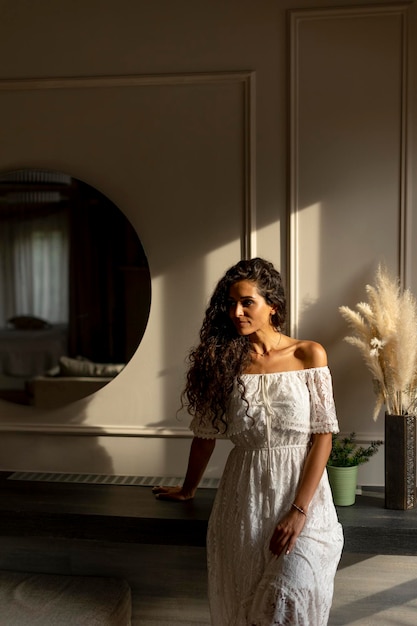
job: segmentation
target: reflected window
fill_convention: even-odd
[[[23,312],[28,315],[36,316],[48,320],[52,323],[69,323],[69,228],[68,209],[57,204],[48,211],[44,211],[47,204],[15,204],[13,211],[3,212],[0,234],[0,259],[2,280],[0,286],[0,326],[5,326],[9,319]]]

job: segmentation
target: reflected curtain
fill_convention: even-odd
[[[21,207],[15,205],[3,219],[0,234],[0,326],[5,326],[9,318],[18,315],[31,315],[39,317],[51,323],[67,323],[69,316],[69,258],[68,235],[68,213],[59,207],[38,208],[26,205]]]
[[[123,283],[121,273],[126,260],[126,228],[130,226],[125,217],[115,205],[95,190],[92,196],[89,186],[81,187],[79,195],[71,210],[70,221],[70,305],[69,351],[71,357],[85,357],[97,362],[109,363],[114,362],[126,362],[127,358],[125,344]]]

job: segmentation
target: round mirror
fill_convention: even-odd
[[[89,395],[108,383],[121,371],[137,349],[145,330],[150,309],[151,285],[149,268],[144,250],[133,227],[120,210],[106,197],[88,184],[63,173],[45,170],[27,169],[0,174],[0,399],[41,408],[55,408]]]

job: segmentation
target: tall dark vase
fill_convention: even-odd
[[[407,510],[415,508],[417,503],[416,490],[416,415],[393,415],[385,413],[385,440],[384,444],[385,462],[385,509]]]

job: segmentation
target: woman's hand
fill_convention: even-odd
[[[292,551],[297,539],[301,532],[305,524],[306,516],[297,510],[292,508],[280,521],[276,527],[271,539],[269,547],[272,553],[279,557],[283,553],[288,554]]]
[[[166,486],[156,486],[151,489],[156,498],[161,500],[178,501],[185,501],[194,498],[194,493],[189,491],[185,491],[183,487],[181,486],[170,487]]]
[[[184,501],[193,499],[209,460],[212,454],[216,443],[216,439],[205,439],[194,437],[191,444],[188,465],[186,475],[182,486],[171,487],[165,486],[156,486],[151,490],[157,499],[172,501]]]

